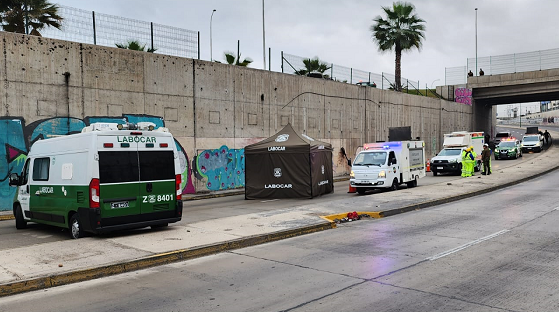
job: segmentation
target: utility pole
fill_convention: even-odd
[[[266,52],[265,45],[266,47],[265,40],[265,31],[264,14],[264,0],[262,0],[262,17],[263,35],[263,69],[266,70]]]
[[[477,12],[478,8],[475,8],[475,60],[476,66],[475,71],[476,77],[478,74],[478,64],[477,39]]]

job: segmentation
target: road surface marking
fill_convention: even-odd
[[[429,258],[426,259],[432,261],[446,256],[457,252],[482,242],[496,237],[502,234],[509,232],[509,230],[503,230],[487,236],[476,240],[471,242],[455,248],[442,253],[440,253]]]
[[[279,200],[280,199],[271,199],[273,200],[269,200],[261,201],[262,202],[271,202]]]

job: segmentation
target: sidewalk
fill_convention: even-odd
[[[95,236],[74,240],[68,240],[5,250],[0,255],[0,297],[28,291],[52,287],[194,258],[333,228],[337,225],[330,220],[355,210],[376,217],[384,217],[453,201],[488,192],[525,181],[559,168],[559,147],[552,147],[530,160],[521,160],[521,164],[497,170],[490,176],[483,176],[478,173],[473,177],[423,186],[419,180],[419,187],[363,196],[349,196],[344,199],[314,205],[310,199],[308,204],[286,209],[247,214],[200,222],[172,225],[163,230],[142,232],[133,235]],[[358,222],[374,222],[369,219]],[[559,137],[559,133],[552,133],[553,136]]]

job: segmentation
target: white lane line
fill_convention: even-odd
[[[552,210],[559,210],[559,207],[556,207]]]
[[[271,199],[273,200],[269,200],[261,201],[262,202],[271,202],[279,200],[280,199]]]
[[[471,242],[455,248],[433,256],[429,258],[426,259],[432,261],[446,256],[457,252],[482,242],[496,237],[502,234],[509,232],[509,230],[503,230],[487,236],[476,240]]]

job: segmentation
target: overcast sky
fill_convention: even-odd
[[[425,21],[426,30],[422,49],[404,53],[402,57],[402,77],[419,82],[421,86],[436,86],[445,84],[445,67],[466,66],[467,58],[475,58],[476,20],[475,8],[477,7],[477,58],[483,57],[559,48],[559,28],[557,24],[558,0],[415,0],[410,2],[415,6],[417,15]],[[354,0],[265,0],[265,32],[266,54],[271,47],[271,62],[273,71],[281,71],[281,52],[304,57],[318,57],[326,62],[376,73],[384,72],[394,74],[394,52],[381,53],[371,38],[370,26],[377,15],[384,16],[381,6],[391,6],[394,1]],[[134,0],[51,0],[52,3],[201,32],[201,59],[210,60],[210,19],[213,9],[218,10],[213,14],[212,31],[213,59],[223,60],[223,51],[236,51],[238,39],[241,46],[241,54],[254,60],[250,67],[263,68],[263,45],[262,0],[160,0],[156,1]]]

